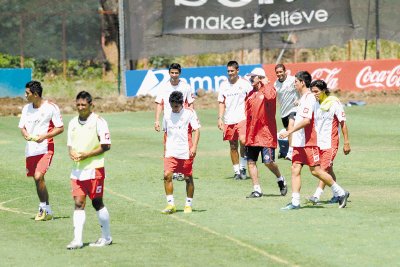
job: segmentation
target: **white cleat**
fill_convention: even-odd
[[[67,245],[67,249],[71,250],[78,249],[82,248],[83,247],[83,243],[82,242],[78,242],[74,240],[72,241]]]
[[[96,242],[92,243],[89,244],[90,247],[102,247],[107,246],[112,244],[112,239],[110,236],[109,239],[101,238],[99,238]]]

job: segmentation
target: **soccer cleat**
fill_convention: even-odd
[[[92,243],[89,244],[90,247],[102,247],[107,246],[112,244],[112,238],[110,237],[107,239],[103,238],[99,238],[96,242]]]
[[[74,240],[72,241],[67,245],[67,249],[71,250],[78,249],[82,248],[83,247],[83,243],[82,242],[78,242]]]
[[[351,194],[347,191],[346,190],[344,195],[339,197],[339,208],[345,208],[347,203],[347,200],[350,195]]]
[[[278,181],[278,187],[279,185],[281,195],[284,196],[287,194],[287,184],[285,180],[281,181]]]
[[[339,202],[340,197],[338,196],[333,196],[328,203],[330,204],[334,204]]]
[[[185,206],[184,209],[184,213],[192,213],[192,207],[190,206]]]
[[[300,209],[300,205],[296,205],[298,206],[291,204],[293,203],[290,203],[288,204],[284,207],[280,209],[283,210],[295,210]]]
[[[237,173],[235,173],[233,179],[236,180],[241,180],[241,174]]]
[[[168,204],[165,209],[164,209],[160,212],[163,214],[171,214],[176,212],[176,207],[177,206]]]
[[[46,221],[51,220],[53,219],[53,215],[49,213],[47,213],[47,211],[45,209],[39,208],[39,211],[35,217],[35,221]]]
[[[308,198],[307,197],[307,202],[312,204],[315,205],[319,204],[319,199],[317,197],[313,196],[312,196]]]
[[[240,176],[242,180],[246,180],[247,179],[246,168],[245,170],[244,168],[240,170]]]
[[[257,191],[253,191],[250,195],[245,198],[261,198],[263,195],[264,194]]]

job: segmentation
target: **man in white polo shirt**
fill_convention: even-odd
[[[26,84],[25,95],[29,103],[23,107],[20,121],[18,126],[22,135],[27,141],[25,152],[26,160],[26,168],[27,176],[33,177],[35,182],[38,196],[40,201],[39,206],[39,211],[35,217],[35,221],[42,221],[51,220],[53,216],[49,201],[49,196],[44,177],[51,163],[54,153],[54,144],[53,137],[61,134],[64,130],[62,118],[58,106],[53,103],[42,99],[42,93],[43,89],[40,82],[35,81],[31,81]]]
[[[112,244],[112,240],[110,232],[110,222],[109,213],[103,202],[104,182],[105,178],[104,159],[104,153],[111,149],[111,138],[107,122],[101,117],[92,111],[92,97],[87,91],[81,91],[76,98],[76,105],[79,115],[75,117],[69,122],[68,131],[68,139],[67,144],[69,151],[69,155],[73,162],[73,168],[70,176],[71,180],[72,194],[75,204],[75,208],[73,216],[74,234],[74,238],[72,242],[67,245],[67,249],[77,249],[83,247],[82,237],[84,224],[86,219],[85,210],[87,195],[92,201],[92,205],[96,211],[99,223],[101,227],[102,236],[95,242],[88,245],[92,247],[102,247]]]
[[[239,64],[235,61],[229,61],[227,64],[228,80],[221,83],[218,96],[219,107],[218,118],[218,128],[223,131],[223,141],[228,140],[230,145],[230,154],[234,172],[234,180],[247,179],[246,171],[247,161],[245,157],[246,122],[245,107],[245,99],[247,95],[252,89],[252,87],[249,81],[243,78],[239,77]],[[239,147],[238,143],[240,143],[240,159],[238,149]]]

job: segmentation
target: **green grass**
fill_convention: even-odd
[[[352,151],[347,157],[340,151],[335,162],[335,168],[339,183],[352,193],[346,209],[339,210],[336,205],[306,206],[297,211],[284,212],[279,209],[290,201],[290,190],[286,197],[280,197],[274,176],[259,164],[262,187],[267,196],[260,199],[245,199],[252,189],[251,180],[235,181],[230,178],[232,173],[227,143],[222,142],[222,136],[216,126],[216,110],[202,110],[198,112],[202,125],[200,142],[194,172],[196,189],[193,214],[182,213],[185,197],[184,182],[174,182],[176,203],[180,212],[167,216],[159,212],[165,205],[162,177],[162,135],[153,130],[153,112],[103,114],[109,123],[112,136],[112,148],[106,155],[106,168],[108,176],[106,181],[105,202],[111,217],[111,227],[114,244],[110,247],[98,249],[88,247],[75,251],[69,251],[64,248],[73,238],[72,216],[73,202],[70,194],[69,175],[71,163],[67,156],[66,133],[56,138],[56,152],[53,163],[46,177],[51,203],[57,219],[49,222],[35,222],[33,218],[37,208],[38,201],[32,179],[25,177],[24,156],[24,142],[17,127],[18,117],[1,117],[0,122],[0,146],[1,150],[0,171],[0,216],[1,228],[0,266],[174,266],[399,266],[398,239],[400,235],[400,193],[400,128],[398,124],[398,106],[375,105],[371,106],[346,108]],[[84,230],[84,244],[97,239],[100,233],[95,212],[89,204],[86,209],[87,218]],[[304,168],[302,194],[303,200],[314,191],[317,181]],[[279,159],[278,163],[284,175],[290,180],[290,162]],[[327,188],[322,200],[328,200],[332,195]],[[68,122],[71,116],[64,116],[64,124]]]

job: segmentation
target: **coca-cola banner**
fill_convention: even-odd
[[[360,91],[383,90],[400,90],[400,60],[370,60],[366,61],[327,62],[309,63],[301,63],[285,64],[287,70],[289,74],[294,75],[299,71],[306,70],[312,75],[313,80],[318,79],[322,79],[326,81],[330,89],[339,89],[343,91]],[[276,78],[274,69],[276,64],[265,64],[264,68],[270,80],[274,82]]]
[[[349,0],[237,0],[163,0],[163,34],[223,34],[259,32],[277,32],[311,29],[324,27],[343,26],[351,26],[353,25]]]

